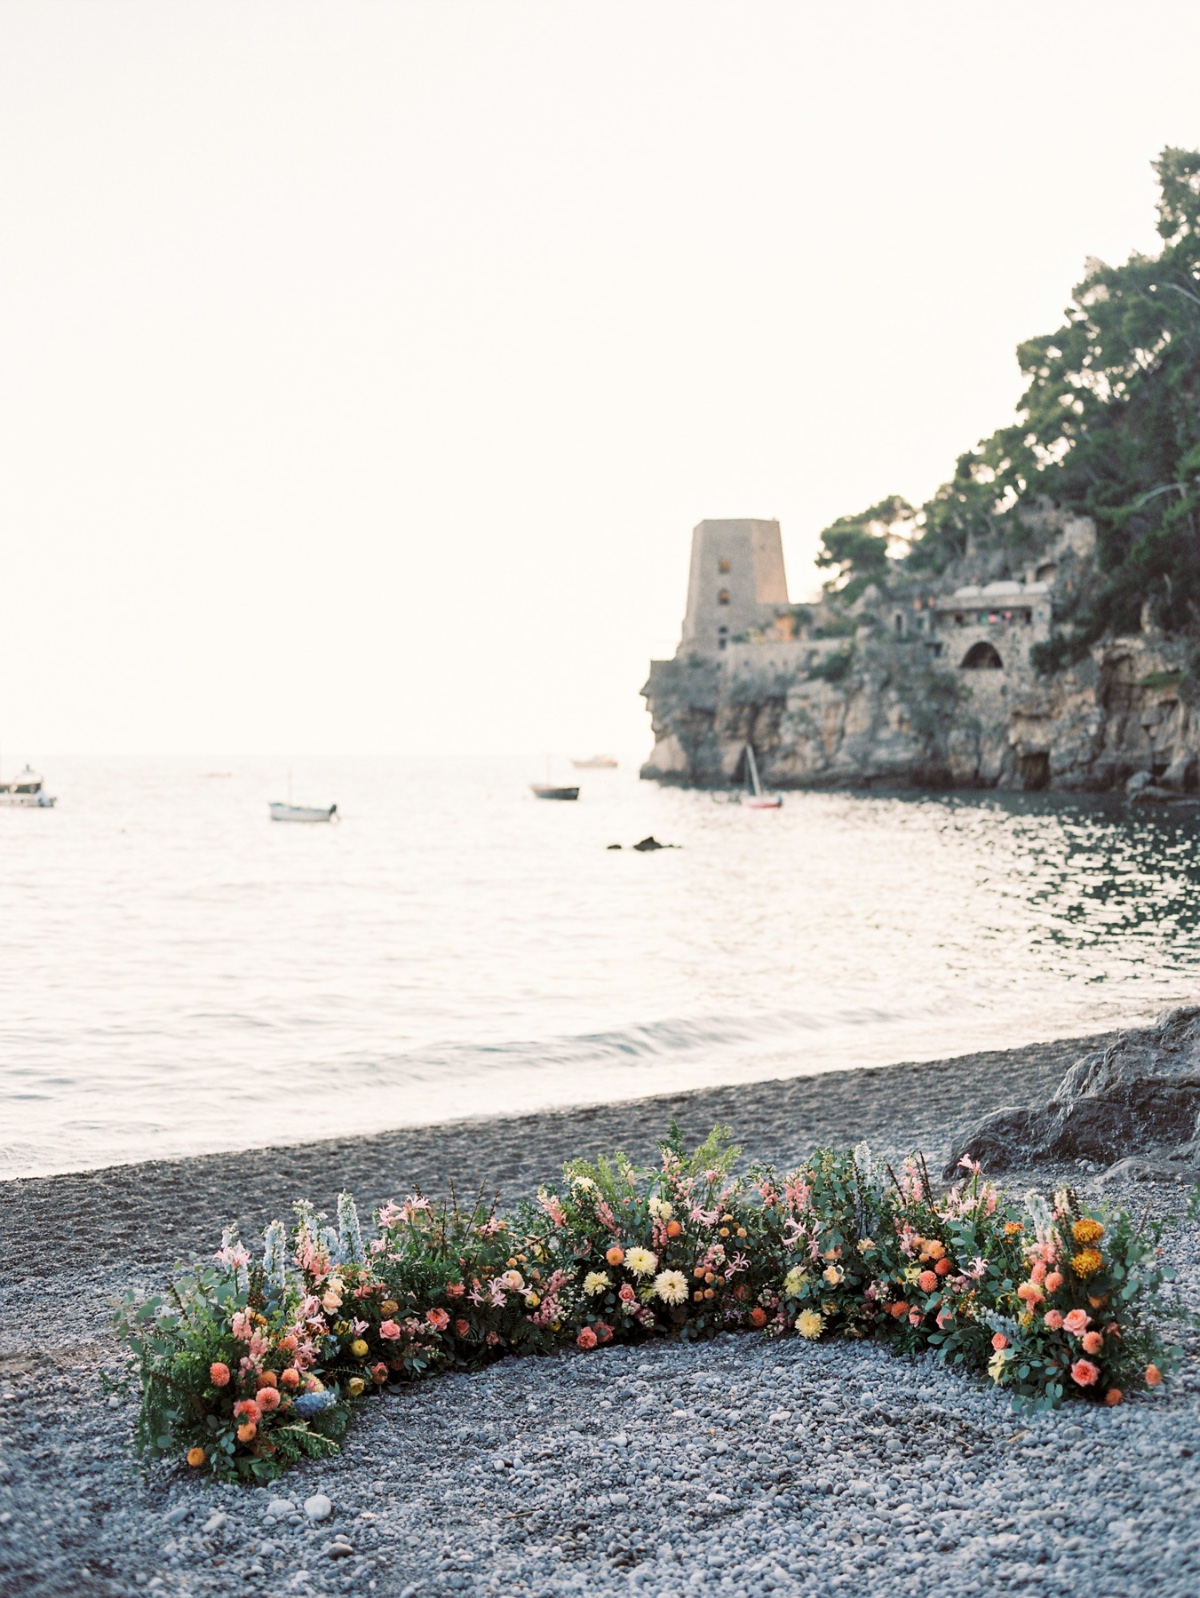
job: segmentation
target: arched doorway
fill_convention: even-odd
[[[960,663],[960,668],[967,670],[1003,670],[1003,662],[998,652],[990,642],[979,641],[970,648]]]

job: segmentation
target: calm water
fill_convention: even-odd
[[[678,1087],[949,1054],[1107,1028],[1200,994],[1200,871],[1195,820],[1168,814],[1131,817],[1120,804],[1041,797],[902,798],[791,794],[782,813],[748,813],[700,794],[641,785],[630,771],[585,774],[578,806],[537,803],[524,788],[539,762],[310,762],[297,771],[296,798],[341,805],[340,828],[270,825],[265,803],[284,787],[278,767],[238,763],[228,779],[203,776],[204,762],[149,765],[55,761],[49,776],[57,811],[0,813],[0,1168],[10,1175],[324,1135],[487,1112],[624,1097]],[[650,832],[683,848],[651,855],[605,850]]]

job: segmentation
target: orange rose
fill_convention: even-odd
[[[189,1467],[198,1468],[204,1465],[207,1457],[205,1449],[199,1446],[195,1446],[188,1450],[186,1457],[186,1461]]]
[[[1104,1401],[1107,1406],[1114,1407],[1123,1401],[1123,1394],[1121,1390],[1115,1387],[1110,1389],[1106,1392]]]
[[[768,1316],[765,1310],[761,1306],[757,1306],[751,1310],[749,1317],[750,1324],[756,1328],[760,1328],[766,1324]]]

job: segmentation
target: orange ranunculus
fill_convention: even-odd
[[[613,1245],[606,1252],[605,1258],[610,1266],[617,1267],[623,1263],[625,1257],[624,1250],[618,1245]]]
[[[1056,1293],[1062,1287],[1063,1280],[1061,1273],[1057,1271],[1052,1271],[1047,1276],[1045,1280],[1045,1286],[1048,1293]]]
[[[293,1390],[299,1386],[300,1382],[300,1372],[294,1367],[287,1367],[281,1374],[280,1380],[284,1387]]]
[[[1114,1407],[1123,1401],[1123,1393],[1119,1388],[1113,1387],[1106,1392],[1104,1402],[1109,1407]]]
[[[760,1328],[766,1324],[768,1316],[765,1310],[761,1306],[757,1306],[750,1311],[749,1318],[750,1324],[755,1327]]]
[[[222,1362],[215,1362],[210,1365],[209,1373],[210,1379],[214,1386],[223,1388],[229,1383],[231,1374],[228,1366]]]
[[[1156,1387],[1162,1382],[1162,1374],[1159,1368],[1155,1364],[1151,1363],[1146,1367],[1145,1374],[1145,1380],[1147,1385],[1151,1387]]]
[[[254,1440],[257,1433],[257,1424],[251,1421],[248,1421],[238,1427],[237,1432],[238,1440],[244,1443],[248,1443]]]
[[[909,1310],[908,1302],[900,1301],[889,1306],[889,1313],[898,1320],[907,1314]]]
[[[260,1389],[267,1387],[277,1388],[279,1384],[277,1376],[275,1372],[268,1370],[259,1373],[256,1379],[256,1386]]]
[[[934,1291],[938,1285],[938,1279],[935,1273],[929,1269],[921,1273],[918,1279],[918,1285],[924,1293],[929,1293]]]
[[[678,1220],[672,1219],[666,1223],[666,1234],[669,1238],[673,1238],[677,1237],[681,1234],[683,1229],[681,1224]]]
[[[953,1271],[953,1263],[949,1258],[943,1257],[939,1258],[934,1268],[936,1273],[940,1277],[944,1277]]]
[[[198,1468],[205,1464],[207,1457],[205,1449],[199,1446],[194,1446],[187,1451],[186,1460],[187,1464],[193,1468]]]

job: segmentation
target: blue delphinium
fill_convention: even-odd
[[[338,1197],[337,1210],[339,1241],[339,1259],[341,1263],[363,1263],[365,1254],[356,1206],[350,1194],[343,1191]]]
[[[281,1222],[275,1219],[267,1228],[264,1235],[263,1273],[267,1286],[282,1291],[286,1286],[286,1245],[285,1232]]]

